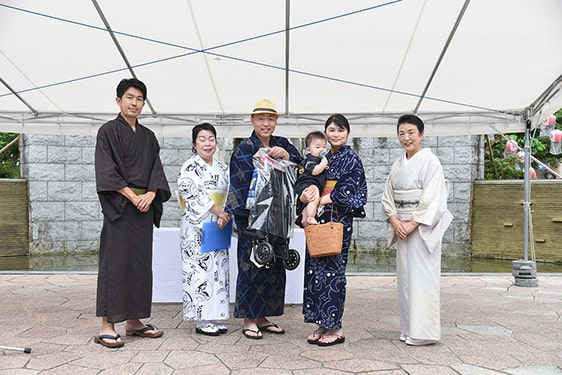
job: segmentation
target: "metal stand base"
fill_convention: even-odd
[[[523,287],[538,287],[537,273],[536,268],[536,262],[527,260],[520,259],[512,261],[512,273],[515,278],[515,285]]]
[[[5,346],[0,346],[0,350],[11,350],[18,351],[29,354],[30,352],[31,354],[31,348],[21,348]]]

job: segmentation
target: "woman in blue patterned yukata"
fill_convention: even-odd
[[[307,339],[308,343],[323,346],[327,346],[343,343],[345,339],[342,327],[342,321],[346,292],[346,278],[345,274],[352,234],[353,217],[365,218],[364,206],[367,201],[367,188],[365,175],[361,160],[355,152],[346,144],[350,131],[349,121],[342,114],[334,114],[328,118],[325,124],[325,132],[331,148],[327,156],[328,164],[325,188],[320,199],[319,207],[324,205],[324,209],[317,222],[338,221],[344,225],[344,231],[341,255],[317,257],[306,256],[305,267],[303,309],[304,321],[308,323],[315,323],[318,327]],[[314,193],[305,189],[299,198],[304,204],[314,200]]]

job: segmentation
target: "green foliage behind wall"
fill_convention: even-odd
[[[20,178],[19,147],[19,142],[15,142],[15,143],[1,153],[0,154],[0,178]],[[10,133],[0,133],[0,150],[1,150],[12,141],[18,137],[18,134]]]
[[[485,146],[485,164],[484,179],[488,180],[503,179],[523,179],[524,175],[524,171],[519,167],[520,161],[516,155],[509,155],[505,156],[505,148],[507,141],[500,135],[496,134],[493,138],[486,137]],[[545,135],[533,136],[540,133],[536,128],[531,135],[531,153],[533,156],[553,169],[559,166],[562,155],[554,155],[550,154],[550,150],[551,142],[549,137]],[[507,134],[508,138],[516,141],[521,148],[525,145],[525,136],[523,132],[519,134]],[[556,119],[555,129],[562,129],[562,108],[555,113]],[[531,166],[537,170],[538,165],[533,160]]]

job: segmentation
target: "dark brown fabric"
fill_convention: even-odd
[[[99,129],[97,138],[95,156],[96,185],[104,217],[100,240],[98,282],[96,316],[106,316],[109,322],[117,323],[129,319],[139,319],[149,317],[151,312],[152,288],[152,247],[153,225],[159,226],[162,213],[162,204],[171,196],[159,155],[159,146],[153,132],[137,123],[135,133],[120,115],[115,119],[105,124]],[[145,213],[140,212],[131,202],[116,191],[126,186],[152,190],[157,189],[157,193],[149,211]]]
[[[129,319],[138,319],[150,317],[151,312],[152,290],[152,244],[153,226],[149,213],[141,213],[131,204],[127,204],[121,218],[111,222],[105,217],[100,239],[100,244],[96,316],[100,317],[107,316],[109,322],[117,323]]]
[[[168,183],[164,173],[159,154],[160,148],[156,138],[151,130],[137,123],[135,132],[119,114],[116,119],[108,122],[99,129],[96,142],[95,161],[96,187],[104,215],[112,221],[117,219],[122,215],[128,200],[116,191],[124,187],[128,186],[150,190],[158,190],[152,205],[154,209],[152,213],[154,224],[159,227],[162,211],[162,203],[168,200],[171,195]]]

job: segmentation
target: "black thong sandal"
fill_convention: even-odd
[[[126,335],[129,336],[137,336],[142,337],[157,338],[162,336],[164,332],[159,330],[152,325],[150,324],[146,324],[144,328],[133,330],[126,330]],[[148,332],[146,331],[156,331],[154,332]]]
[[[327,334],[323,336],[324,339],[331,338],[336,338],[332,341],[322,341],[318,340],[316,344],[319,346],[330,346],[342,343],[346,342],[345,341],[345,336],[341,335],[329,335]]]
[[[243,331],[242,332],[246,338],[251,339],[255,339],[255,340],[264,338],[263,337],[263,335],[260,329],[254,330],[255,329],[245,328],[241,330]],[[251,332],[255,334],[256,335],[251,335],[247,333],[250,332]]]
[[[310,344],[317,344],[320,339],[326,334],[326,330],[322,330],[321,328],[317,328],[307,339],[307,342]],[[309,337],[313,336],[312,337],[312,338]]]
[[[105,347],[112,348],[118,348],[124,346],[124,342],[122,341],[116,341],[121,337],[119,334],[113,335],[107,334],[103,334],[94,337],[94,342],[100,344]],[[108,342],[104,340],[114,340],[117,342]]]
[[[263,331],[266,332],[276,334],[284,334],[285,332],[285,330],[281,328],[278,324],[269,322],[271,323],[268,323],[263,326],[258,327],[258,329]],[[276,328],[281,330],[279,331],[273,330],[272,328]]]

